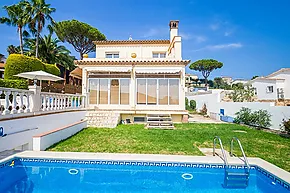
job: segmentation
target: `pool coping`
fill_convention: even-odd
[[[224,164],[223,160],[217,156],[207,157],[209,156],[198,156],[176,155],[172,155],[150,154],[137,154],[115,153],[95,153],[73,152],[61,152],[39,151],[24,151],[5,158],[0,161],[0,163],[5,162],[14,158],[33,158],[59,159],[63,160],[67,159],[74,160],[101,160],[124,161],[132,161],[155,162],[184,162],[189,163],[212,164]],[[250,165],[254,165],[259,167],[267,171],[281,179],[290,185],[290,173],[260,158],[250,157],[248,159]],[[236,157],[229,157],[228,161],[230,165],[243,165],[244,163],[242,160]]]

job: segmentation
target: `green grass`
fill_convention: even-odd
[[[121,125],[114,129],[105,129],[89,128],[85,129],[74,136],[53,146],[48,149],[50,151],[86,152],[99,152],[122,153],[164,154],[187,155],[204,155],[199,151],[198,147],[203,147],[212,148],[213,144],[213,137],[217,135],[220,136],[224,144],[225,149],[229,151],[230,149],[230,141],[233,136],[238,137],[240,140],[248,157],[259,157],[272,163],[290,172],[290,139],[283,138],[278,135],[262,131],[256,130],[243,126],[232,124],[176,124],[176,130],[152,130],[144,129],[144,125]],[[242,133],[232,132],[235,130],[242,130],[248,133]],[[238,148],[236,144],[236,152],[238,154]]]

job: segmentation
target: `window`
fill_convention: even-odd
[[[166,53],[162,52],[158,53],[160,52],[153,52],[152,57],[155,58],[165,58],[166,57]]]
[[[129,84],[130,86],[130,80],[128,79],[121,79],[120,82],[120,104],[129,104],[129,93],[130,89]]]
[[[99,97],[99,104],[108,104],[108,79],[101,79],[99,80],[100,82],[100,86],[99,90],[100,88]]]
[[[159,79],[159,104],[162,105],[167,105],[168,103],[168,79]]]
[[[146,104],[146,79],[138,79],[137,82],[137,104]]]
[[[274,91],[273,87],[274,86],[267,86],[267,93],[273,93],[273,89]]]
[[[179,80],[177,79],[169,79],[169,104],[172,105],[178,105],[179,103]]]
[[[97,79],[90,79],[89,82],[89,103],[92,104],[97,104],[98,89],[99,85],[99,80]]]
[[[157,103],[157,80],[155,79],[147,79],[147,104],[150,105],[156,105]]]
[[[106,58],[119,58],[119,53],[106,53]]]
[[[119,87],[120,87],[119,83],[119,79],[111,79],[110,92],[110,104],[119,104]]]
[[[144,118],[146,117],[134,117],[134,122],[138,123],[136,122],[143,123],[144,123],[146,119]]]

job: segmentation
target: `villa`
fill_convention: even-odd
[[[82,69],[82,94],[87,96],[86,106],[91,109],[113,111],[119,113],[122,120],[127,120],[127,122],[145,122],[147,114],[167,114],[171,116],[173,122],[187,122],[187,112],[185,109],[185,66],[191,61],[182,59],[182,45],[181,38],[178,34],[179,21],[173,20],[169,22],[170,32],[170,39],[164,40],[133,40],[130,36],[129,40],[119,40],[95,41],[96,49],[96,58],[89,58],[85,54],[83,59],[75,61],[76,65]]]
[[[258,77],[250,82],[255,89],[256,95],[259,101],[264,102],[275,102],[277,106],[278,105],[285,106],[290,106],[290,89],[289,91],[290,83],[290,68],[283,68],[267,76],[263,77]]]

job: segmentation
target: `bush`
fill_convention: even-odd
[[[290,133],[290,119],[286,120],[287,119],[283,119],[282,123],[284,127],[284,129],[289,135]]]
[[[25,72],[37,71],[42,70],[55,75],[60,75],[60,71],[58,67],[56,65],[52,64],[45,64],[40,60],[36,58],[26,56],[18,54],[10,54],[7,59],[6,62],[4,74],[4,78],[7,79],[13,80],[22,79],[13,75],[15,75]]]
[[[207,113],[207,109],[206,104],[204,104],[200,112],[202,115],[206,115]]]
[[[190,100],[190,108],[193,110],[197,109],[196,108],[196,101],[194,100]]]
[[[28,72],[33,71],[44,70],[44,64],[38,59],[18,54],[10,54],[7,59],[6,62],[4,74],[4,78],[7,79],[12,79],[16,80],[21,78],[17,77],[13,76],[23,72]]]
[[[185,97],[185,106],[186,110],[190,111],[191,109],[189,105],[189,102],[187,97]]]
[[[0,79],[0,87],[12,88],[21,89],[28,89],[28,84],[27,80],[8,80]]]
[[[243,107],[240,111],[236,113],[236,117],[234,120],[234,122],[239,124],[241,123],[252,126],[255,126],[259,128],[267,128],[271,126],[271,116],[267,110],[259,110],[252,112],[251,109]]]
[[[60,69],[54,64],[45,64],[45,71],[48,73],[58,76],[60,75]]]

